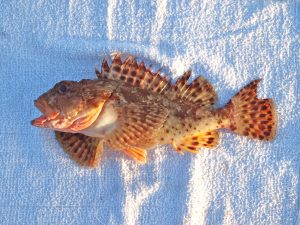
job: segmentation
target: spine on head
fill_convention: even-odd
[[[271,99],[257,99],[257,86],[260,81],[260,79],[253,81],[246,86],[229,101],[225,107],[220,110],[221,115],[225,118],[226,122],[224,123],[224,127],[240,135],[247,136],[254,139],[265,140],[270,140],[274,138],[276,134],[277,124],[277,115],[275,109],[275,105]]]

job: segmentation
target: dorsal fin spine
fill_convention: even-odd
[[[145,71],[146,69],[143,61],[138,65],[138,69],[141,70]]]
[[[190,85],[187,85],[183,88],[185,89],[182,89],[181,93],[182,91],[181,97],[182,99],[186,99],[186,95],[185,97],[186,93],[188,93],[188,91],[190,87]]]
[[[148,88],[149,85],[148,80],[150,80],[150,79],[152,75],[150,71],[146,70],[143,77],[141,81],[141,85],[143,89]]]
[[[117,54],[114,58],[112,62],[112,64],[116,64],[121,65],[122,63],[121,59],[121,55],[119,54]]]
[[[95,67],[95,72],[98,79],[101,79],[102,77],[102,73],[96,68]]]
[[[104,57],[103,59],[101,69],[101,73],[102,77],[108,77],[108,76],[110,69],[108,65],[107,61]]]
[[[155,73],[154,76],[154,77],[149,85],[149,88],[153,90],[154,92],[154,90],[157,85],[159,81],[160,75],[159,73]]]
[[[124,63],[126,65],[130,65],[132,63],[133,59],[133,57],[132,56],[128,56]]]
[[[181,78],[180,78],[176,81],[176,85],[180,91],[183,87],[187,86],[187,82],[191,75],[191,70],[186,71],[184,74],[183,74]]]
[[[132,65],[133,68],[137,69],[138,67],[137,61],[135,60],[133,60]]]
[[[161,68],[155,73],[151,71],[151,68],[146,68],[144,62],[138,64],[137,61],[130,56],[122,63],[120,54],[117,54],[113,60],[112,65],[109,67],[106,60],[104,58],[102,63],[101,74],[99,71],[95,71],[98,78],[106,78],[116,80],[120,80],[129,84],[133,86],[139,86],[143,89],[147,89],[156,93],[164,94],[172,99],[181,99],[187,102],[199,104],[199,106],[209,106],[213,104],[216,100],[216,94],[213,89],[211,85],[207,80],[200,76],[198,77],[190,84],[188,82],[191,76],[191,70],[186,71],[176,82],[173,86],[166,77],[161,77]]]
[[[162,93],[163,93],[165,89],[168,85],[168,83],[169,83],[167,78],[165,75],[161,80],[159,84],[155,90],[155,92]]]

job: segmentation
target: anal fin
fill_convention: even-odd
[[[182,154],[182,150],[184,150],[195,154],[199,152],[198,149],[202,147],[210,148],[214,147],[218,144],[219,138],[218,132],[216,131],[212,131],[203,133],[199,132],[193,135],[189,137],[184,138],[178,141],[174,141],[172,144],[173,146],[176,150],[177,151]]]
[[[71,158],[76,161],[79,165],[89,167],[96,167],[98,163],[100,155],[102,152],[103,148],[103,144],[101,139],[100,138],[90,137],[82,134],[76,133],[72,133],[60,132],[56,131],[55,134],[56,134],[56,138],[57,140],[65,151],[69,154],[70,158]]]

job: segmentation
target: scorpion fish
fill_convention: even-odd
[[[277,118],[274,102],[270,99],[258,99],[257,94],[257,86],[261,79],[254,80],[243,88],[222,108],[216,108],[217,95],[212,86],[202,75],[190,82],[191,70],[187,71],[175,82],[171,82],[166,76],[162,76],[160,71],[154,72],[142,62],[138,63],[134,57],[129,56],[122,62],[121,54],[117,54],[113,59],[110,66],[104,57],[100,71],[96,69],[97,80],[84,79],[78,82],[74,81],[62,81],[58,83],[51,89],[34,101],[35,105],[43,115],[31,121],[32,125],[42,128],[47,128],[55,131],[56,137],[61,146],[79,165],[87,167],[97,167],[104,145],[112,149],[121,151],[138,162],[143,163],[147,162],[147,150],[155,146],[165,144],[171,144],[176,151],[181,154],[185,151],[198,154],[200,148],[213,148],[219,143],[219,131],[225,129],[229,130],[237,134],[254,139],[266,141],[271,140],[276,136]]]

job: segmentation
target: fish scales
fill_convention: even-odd
[[[254,80],[242,89],[222,108],[216,108],[217,95],[213,87],[204,77],[200,76],[190,82],[191,71],[187,71],[173,85],[167,77],[161,76],[160,71],[154,72],[142,62],[138,64],[136,60],[130,56],[122,63],[121,55],[117,54],[110,65],[103,59],[101,71],[96,70],[97,79],[93,80],[84,79],[78,82],[72,81],[63,81],[58,83],[51,89],[35,100],[35,106],[44,114],[31,122],[33,126],[55,130],[56,138],[62,147],[79,165],[89,167],[97,167],[104,145],[108,146],[112,149],[122,151],[127,155],[139,162],[143,163],[147,162],[147,150],[161,144],[171,144],[176,151],[181,154],[185,152],[198,153],[200,148],[213,148],[219,143],[219,129],[227,129],[239,135],[246,136],[253,139],[269,141],[275,137],[277,126],[277,116],[274,104],[271,99],[257,99],[257,86],[260,80]]]

